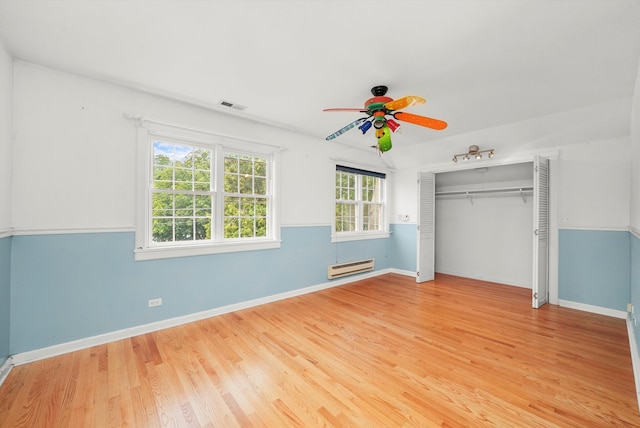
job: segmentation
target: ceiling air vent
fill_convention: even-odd
[[[219,103],[220,105],[234,109],[239,110],[244,110],[248,107],[235,103],[229,102],[230,101],[221,100]]]

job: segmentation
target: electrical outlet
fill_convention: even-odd
[[[150,299],[148,302],[148,307],[154,307],[162,305],[162,298],[157,298],[155,299]]]
[[[627,312],[629,313],[633,313],[633,305],[630,303],[628,303],[627,306]]]

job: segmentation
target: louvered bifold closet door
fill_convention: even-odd
[[[424,172],[419,173],[419,215],[417,235],[418,235],[418,247],[417,252],[418,256],[417,265],[418,270],[416,278],[418,283],[433,280],[435,276],[435,174]]]
[[[549,225],[549,160],[536,156],[534,162],[534,215],[533,258],[532,307],[539,308],[548,302],[549,291],[548,280]]]

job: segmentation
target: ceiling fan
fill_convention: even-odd
[[[399,111],[404,108],[424,103],[426,99],[416,96],[408,96],[394,100],[386,95],[388,87],[381,85],[370,89],[373,97],[364,102],[364,108],[328,108],[322,110],[331,112],[340,111],[355,111],[367,114],[367,116],[358,119],[348,124],[342,128],[326,137],[326,140],[331,140],[356,127],[364,134],[372,127],[376,130],[377,145],[373,146],[381,153],[391,150],[392,146],[390,134],[397,131],[400,126],[394,119],[422,126],[436,130],[441,130],[447,128],[447,123],[441,120]]]

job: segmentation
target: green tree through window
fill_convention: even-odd
[[[268,202],[267,181],[267,162],[265,158],[229,153],[225,153],[224,162],[224,238],[236,238],[267,237]]]
[[[240,239],[265,238],[269,236],[269,212],[270,198],[268,182],[268,158],[232,152],[224,152],[223,170],[219,177],[223,182],[222,196],[218,196],[215,190],[216,173],[215,168],[214,150],[198,147],[160,141],[154,141],[154,146],[151,197],[151,238],[153,243],[165,243],[209,241],[215,240],[216,220],[216,212],[215,205],[218,197],[223,207],[221,211],[221,227],[223,239]]]
[[[385,203],[383,190],[384,186],[385,174],[378,173],[342,166],[337,166],[335,180],[335,233],[355,233],[360,232],[383,231],[385,226],[384,221],[384,211]]]
[[[213,194],[212,189],[212,154],[211,150],[204,149],[160,142],[154,142],[154,151],[152,199],[152,238],[153,242],[199,241],[211,239],[212,231]]]

